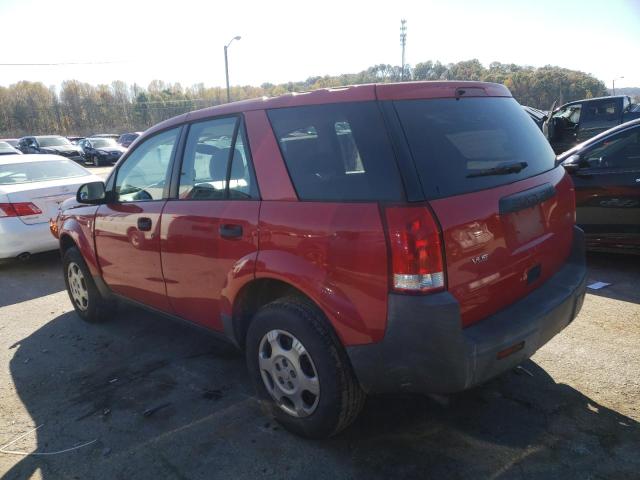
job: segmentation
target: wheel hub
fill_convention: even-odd
[[[287,413],[295,417],[305,417],[311,415],[317,407],[320,393],[320,385],[316,368],[310,355],[302,343],[290,333],[282,330],[271,330],[264,335],[260,343],[258,355],[259,365],[263,382],[267,390],[280,408]]]
[[[87,310],[89,301],[89,293],[83,273],[79,266],[75,262],[71,262],[68,266],[67,271],[67,276],[69,289],[73,302],[79,309],[83,311]]]

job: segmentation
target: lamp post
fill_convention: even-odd
[[[227,99],[228,103],[231,101],[230,96],[229,75],[228,70],[228,56],[227,52],[228,48],[234,40],[240,40],[242,36],[234,36],[228,44],[224,46],[225,69],[226,81]]]
[[[618,79],[624,79],[624,77],[622,76],[615,78],[612,81],[612,93],[614,97],[616,95],[615,90],[615,80]]]

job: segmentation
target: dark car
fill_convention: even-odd
[[[522,107],[525,111],[531,118],[538,127],[542,130],[544,122],[548,119],[548,112],[533,107],[527,106]]]
[[[22,154],[22,152],[13,147],[8,143],[4,141],[0,141],[0,155]]]
[[[640,118],[613,128],[579,145],[559,156],[558,161],[562,163],[573,178],[576,192],[577,224],[585,231],[588,247],[593,250],[611,251],[640,253]]]
[[[365,394],[404,391],[445,395],[465,390],[518,366],[570,323],[581,309],[586,279],[582,231],[575,227],[574,185],[541,132],[503,85],[478,82],[416,82],[357,86],[227,104],[175,117],[147,130],[124,155],[105,182],[91,182],[79,188],[76,198],[63,203],[51,231],[59,236],[69,297],[79,317],[88,321],[113,319],[113,299],[121,299],[211,329],[245,351],[249,371],[263,406],[290,430],[309,437],[332,436],[353,421],[364,404]]]
[[[129,147],[133,141],[139,137],[142,133],[143,132],[129,132],[131,133],[126,133],[122,135],[118,138],[117,142],[124,147]]]
[[[86,161],[96,166],[108,165],[117,162],[122,155],[126,150],[125,148],[117,144],[115,140],[111,138],[85,138],[78,143],[78,146],[82,149],[85,160]]]
[[[46,136],[30,136],[24,137],[19,140],[18,149],[27,154],[57,154],[83,164],[84,160],[81,149],[77,146],[72,144],[67,138],[61,136],[50,135]]]
[[[632,103],[629,96],[610,96],[597,98],[580,100],[568,103],[554,110],[550,118],[545,121],[543,130],[555,152],[559,154],[613,127],[640,117],[640,110],[637,105]]]

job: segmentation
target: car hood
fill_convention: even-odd
[[[96,148],[97,151],[112,152],[116,151],[120,153],[124,153],[126,150],[126,148],[119,146],[109,146],[107,147],[100,147]]]

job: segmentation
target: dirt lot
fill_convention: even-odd
[[[577,320],[518,370],[452,399],[448,408],[418,396],[371,397],[355,426],[332,440],[320,442],[304,441],[287,433],[264,416],[252,393],[241,355],[197,331],[133,308],[123,308],[109,324],[85,325],[73,314],[64,288],[57,254],[34,257],[29,263],[0,266],[0,447],[28,432],[5,451],[51,453],[92,442],[73,451],[50,455],[0,454],[1,479],[61,479],[336,478],[489,478],[640,479],[640,288],[640,259],[605,255],[590,255],[591,279],[612,282],[612,286],[589,294]]]

